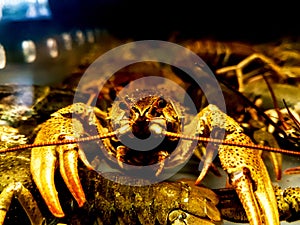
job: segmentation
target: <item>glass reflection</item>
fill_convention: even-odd
[[[53,58],[59,57],[58,56],[58,50],[57,41],[53,38],[48,38],[46,44],[47,42],[47,46],[49,53],[49,55]]]
[[[25,62],[30,63],[34,62],[36,58],[36,47],[33,41],[31,40],[24,40],[22,43],[22,48],[24,59]]]
[[[6,64],[6,55],[4,47],[0,44],[0,69],[1,69],[5,68]]]
[[[93,31],[89,30],[86,32],[87,38],[88,43],[94,43],[95,41],[95,39]]]
[[[83,45],[85,41],[85,38],[83,32],[81,30],[77,30],[75,34],[76,40],[78,44],[79,45]]]
[[[72,42],[71,35],[68,33],[64,33],[63,32],[62,37],[64,44],[64,48],[67,50],[72,50]]]

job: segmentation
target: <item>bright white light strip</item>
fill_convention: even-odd
[[[95,41],[95,37],[93,31],[89,30],[86,32],[87,38],[88,43],[94,43]]]
[[[1,69],[5,68],[6,64],[6,53],[4,48],[0,43],[0,69]]]
[[[54,58],[58,57],[58,50],[57,41],[53,38],[48,38],[46,43],[47,45],[47,46],[49,53],[50,57]]]
[[[84,37],[84,35],[82,31],[78,30],[75,34],[78,45],[83,45],[85,40]]]
[[[65,49],[68,50],[72,50],[72,42],[71,35],[67,33],[62,33],[62,37],[64,44]]]
[[[26,40],[22,41],[22,49],[25,62],[30,63],[34,62],[36,58],[36,47],[33,41],[31,40]]]

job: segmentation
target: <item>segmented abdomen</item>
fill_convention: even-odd
[[[85,177],[82,178],[82,183],[88,185],[85,185],[88,201],[94,209],[99,209],[96,213],[101,219],[104,224],[117,224],[117,222],[127,224],[166,224],[168,214],[171,210],[180,208],[180,204],[181,190],[183,190],[181,183],[170,183],[165,182],[156,184],[149,185],[141,184],[142,186],[123,185],[104,178],[94,171],[84,171]],[[164,194],[168,191],[170,195],[174,195],[172,199]],[[132,178],[120,178],[121,183],[124,183],[125,179],[132,179]],[[129,181],[134,183],[133,179]]]
[[[194,52],[198,55],[210,66],[217,67],[224,66],[230,64],[236,64],[241,60],[254,53],[257,52],[253,45],[249,45],[245,43],[237,42],[223,42],[211,40],[206,40],[194,40],[183,42],[183,46],[189,49]]]

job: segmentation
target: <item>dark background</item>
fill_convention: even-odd
[[[49,19],[41,18],[33,20],[13,21],[0,21],[0,44],[4,46],[6,57],[6,67],[0,70],[0,83],[50,84],[60,82],[74,70],[79,64],[83,55],[89,51],[89,46],[79,47],[73,47],[71,51],[63,50],[59,45],[60,54],[55,60],[48,57],[45,40],[50,37],[61,37],[62,32],[69,32],[74,35],[74,31],[98,28],[104,30],[117,39],[145,40],[149,39],[162,40],[169,40],[175,33],[178,40],[209,38],[221,41],[242,41],[256,43],[262,43],[278,41],[285,37],[293,38],[294,40],[299,41],[300,30],[299,25],[299,9],[295,2],[257,1],[242,1],[238,2],[189,0],[184,1],[158,0],[147,1],[139,0],[128,1],[124,0],[49,0],[49,6],[53,16]],[[21,47],[22,40],[31,39],[37,46],[37,57],[33,64],[24,63]],[[103,46],[110,45],[101,39],[97,41]]]
[[[276,39],[283,36],[299,36],[300,32],[299,20],[299,9],[296,5],[296,1],[292,2],[284,1],[241,1],[237,2],[221,1],[214,1],[188,0],[184,1],[156,0],[149,1],[135,0],[129,1],[117,0],[49,0],[49,4],[53,15],[52,20],[45,20],[14,22],[4,24],[0,24],[0,40],[10,37],[31,35],[40,36],[46,35],[52,32],[57,32],[74,26],[79,27],[96,26],[106,29],[113,34],[120,37],[128,37],[138,39],[167,39],[171,33],[179,32],[182,37],[192,38],[215,37],[219,39],[242,40],[247,40],[259,42],[267,40]]]
[[[54,17],[58,22],[71,23],[79,23],[93,24],[103,26],[120,36],[127,36],[142,39],[163,38],[168,37],[170,32],[178,31],[183,35],[189,37],[200,38],[204,36],[213,36],[224,39],[233,39],[261,41],[262,40],[275,39],[281,36],[290,35],[294,36],[300,34],[299,15],[299,9],[296,5],[296,2],[282,1],[241,1],[237,2],[225,1],[207,1],[196,0],[176,1],[166,0],[162,1],[156,0],[148,1],[136,0],[130,1],[114,0],[110,1],[82,0],[73,0],[72,8],[69,6],[71,1],[49,0],[53,9]]]

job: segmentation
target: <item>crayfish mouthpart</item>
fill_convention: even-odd
[[[164,130],[160,125],[156,123],[152,123],[149,127],[150,132],[156,135],[162,135]]]

